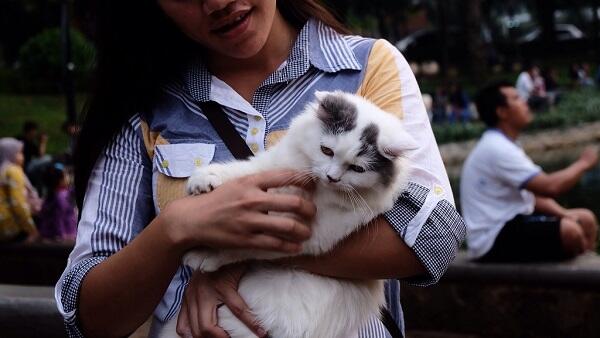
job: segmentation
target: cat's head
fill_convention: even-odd
[[[316,92],[316,103],[312,105],[315,122],[320,128],[318,136],[305,145],[314,149],[309,153],[312,164],[311,170],[321,183],[334,189],[348,191],[354,189],[358,190],[386,188],[395,182],[401,170],[407,169],[402,167],[402,159],[406,151],[417,148],[415,140],[403,130],[401,121],[389,113],[385,112],[370,102],[356,95],[335,91],[337,92]]]

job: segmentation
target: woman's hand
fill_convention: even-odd
[[[195,271],[186,289],[177,323],[177,332],[181,337],[208,338],[228,338],[228,334],[218,325],[217,311],[219,306],[224,305],[228,307],[235,316],[239,319],[259,337],[266,337],[266,331],[257,325],[255,319],[244,300],[240,296],[237,291],[239,282],[246,269],[244,264],[234,264],[222,268],[218,271],[206,274]]]
[[[224,183],[212,192],[196,196],[190,196],[171,202],[160,215],[168,229],[167,233],[183,252],[196,247],[208,247],[221,249],[234,248],[257,249],[296,253],[300,251],[302,242],[310,237],[311,231],[308,225],[316,212],[316,208],[312,202],[297,195],[268,193],[267,189],[293,185],[312,190],[313,182],[306,175],[290,170],[274,170],[244,177]],[[290,213],[290,216],[268,214],[269,211]]]

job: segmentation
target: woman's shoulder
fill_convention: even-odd
[[[22,179],[26,176],[23,170],[20,166],[13,164],[9,164],[5,169],[5,174],[7,178],[14,179]]]

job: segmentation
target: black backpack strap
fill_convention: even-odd
[[[199,103],[202,111],[221,138],[227,147],[236,159],[246,159],[254,155],[247,145],[244,139],[239,134],[218,103],[211,101]]]
[[[401,331],[396,322],[389,311],[386,307],[382,307],[381,310],[381,320],[383,324],[387,330],[391,335],[394,338],[404,338],[404,337]]]

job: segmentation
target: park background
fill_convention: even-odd
[[[563,167],[575,159],[584,146],[600,143],[600,69],[600,0],[369,0],[330,0],[325,2],[335,10],[342,21],[356,34],[387,39],[401,50],[413,68],[423,93],[434,101],[440,91],[459,86],[469,102],[484,83],[496,79],[515,81],[525,62],[532,62],[554,70],[562,100],[546,111],[537,113],[534,122],[523,137],[523,146],[529,155],[549,171]],[[1,0],[0,5],[0,136],[17,136],[24,121],[35,120],[49,137],[48,153],[57,156],[68,150],[70,139],[62,127],[65,122],[77,122],[89,91],[94,61],[93,31],[86,1],[52,0]],[[455,196],[458,201],[458,178],[462,163],[484,128],[471,104],[468,119],[455,118],[447,110],[443,116],[432,113],[432,125],[451,179]],[[563,205],[590,208],[600,217],[600,167],[587,174],[571,192],[559,199]],[[483,337],[482,332],[465,330],[461,325],[428,326],[415,319],[419,326],[413,332],[413,336],[440,329],[448,335]],[[591,83],[583,84],[572,75],[574,65],[585,69]],[[519,336],[539,336],[521,327]],[[586,300],[600,308],[596,297]],[[585,325],[585,321],[576,321],[571,327]],[[411,316],[407,315],[407,326],[411,329]],[[457,320],[441,316],[445,321]],[[489,334],[498,336],[493,329]]]

